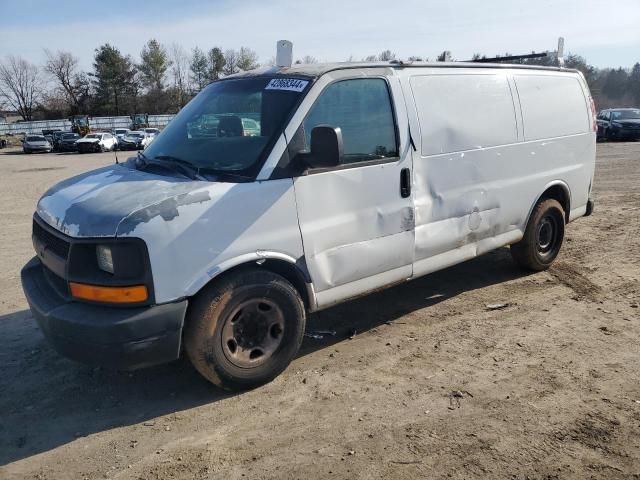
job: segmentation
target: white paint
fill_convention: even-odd
[[[500,246],[518,240],[523,235],[530,212],[540,195],[555,182],[566,185],[571,198],[571,208],[584,207],[588,199],[588,187],[593,176],[595,149],[593,134],[589,129],[589,115],[577,74],[552,71],[446,69],[428,72],[407,70],[403,83],[406,94],[415,97],[415,109],[409,109],[420,129],[420,145],[414,159],[415,252],[414,275],[420,275],[484,252],[487,245]],[[520,106],[523,99],[511,85],[514,72],[518,84],[537,85],[535,92],[527,87],[524,100],[529,106],[535,97],[537,111],[551,111],[556,118],[550,120],[549,115],[521,115]],[[525,141],[526,132],[547,132],[546,136],[535,141]],[[566,136],[550,136],[545,122],[550,122],[557,131],[574,133]],[[561,90],[569,100],[564,103],[555,96]],[[570,101],[579,97],[580,102]]]
[[[517,73],[514,77],[522,109],[522,114],[525,125],[525,139],[530,140],[537,140],[589,132],[588,100],[580,87],[579,77],[575,75],[561,76],[522,74]]]
[[[410,80],[411,89],[419,114],[422,136],[422,155],[429,155],[464,151],[485,147],[515,143],[517,139],[517,132],[515,120],[515,107],[512,100],[506,72],[494,71],[460,74],[452,70],[412,76]]]
[[[147,243],[152,265],[156,298],[159,303],[193,295],[216,275],[244,261],[252,261],[260,258],[256,251],[273,252],[262,256],[293,262],[303,256],[303,252],[297,218],[292,179],[235,184],[225,183],[214,183],[206,186],[212,200],[179,207],[179,215],[168,222],[158,215],[146,223],[140,223],[128,236],[143,238]]]

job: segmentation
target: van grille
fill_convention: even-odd
[[[40,225],[34,219],[33,224],[33,234],[44,247],[48,249],[56,255],[66,260],[68,257],[70,246],[69,242],[51,233]]]

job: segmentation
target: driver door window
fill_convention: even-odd
[[[308,114],[296,136],[298,150],[309,150],[312,129],[319,125],[327,125],[340,128],[342,132],[344,151],[343,163],[348,164],[397,157],[398,153],[395,124],[388,87],[385,80],[377,78],[370,79],[356,79],[339,81],[328,86],[322,93]]]

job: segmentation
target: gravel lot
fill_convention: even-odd
[[[113,372],[77,364],[58,356],[44,340],[28,310],[19,283],[19,269],[31,256],[31,216],[37,199],[53,182],[113,161],[113,154],[60,154],[30,155],[0,150],[0,209],[2,213],[0,272],[0,479],[68,479],[348,478],[413,478],[640,479],[640,142],[598,145],[595,214],[570,225],[563,251],[551,271],[527,275],[514,268],[506,248],[416,281],[313,315],[308,329],[335,329],[338,336],[307,340],[300,356],[283,375],[265,387],[239,395],[224,393],[202,380],[185,361],[132,373]],[[487,304],[507,303],[507,307],[490,311]]]

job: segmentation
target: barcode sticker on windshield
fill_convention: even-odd
[[[304,90],[309,81],[291,78],[276,78],[271,80],[265,88],[265,90],[284,90],[289,91],[300,92]]]

